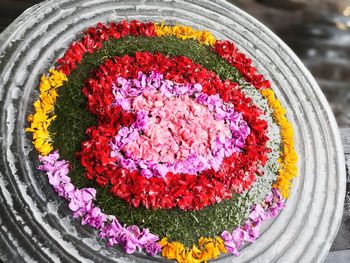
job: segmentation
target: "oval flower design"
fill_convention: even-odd
[[[112,87],[115,98],[114,104],[122,107],[124,111],[136,113],[136,121],[129,127],[124,127],[120,129],[117,135],[110,143],[111,149],[111,157],[116,157],[118,165],[129,170],[139,170],[143,176],[149,178],[153,176],[163,178],[169,172],[176,174],[185,173],[194,175],[208,169],[219,170],[223,160],[236,152],[240,152],[244,146],[245,140],[251,131],[240,113],[236,112],[231,104],[223,102],[219,95],[208,95],[201,92],[202,88],[201,84],[178,84],[168,80],[164,80],[162,75],[156,72],[146,75],[140,72],[137,79],[127,79],[120,77]]]
[[[275,95],[268,80],[258,73],[249,59],[228,40],[216,40],[211,33],[180,25],[172,26],[150,22],[121,21],[107,25],[100,23],[86,30],[81,40],[71,44],[50,74],[42,77],[39,88],[40,96],[34,104],[35,113],[27,117],[31,125],[26,130],[33,133],[33,143],[39,154],[41,164],[36,168],[46,173],[55,192],[68,201],[74,218],[81,218],[81,223],[96,229],[99,236],[107,241],[107,246],[120,245],[127,254],[142,250],[152,257],[160,253],[163,257],[181,262],[206,262],[217,257],[222,253],[230,253],[237,256],[244,244],[254,242],[258,237],[262,222],[275,217],[284,206],[290,190],[292,179],[297,172],[292,126],[285,115],[285,110]],[[64,142],[63,147],[56,151],[52,143]],[[279,126],[280,138],[270,131]],[[86,107],[82,110],[81,103],[86,100]],[[80,129],[85,130],[85,137],[80,134]],[[65,101],[67,94],[72,101]],[[220,217],[220,225],[215,221]]]

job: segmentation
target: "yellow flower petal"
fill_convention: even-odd
[[[220,252],[226,253],[227,251],[224,246],[223,240],[219,237],[214,238],[209,238],[201,237],[198,242],[198,246],[193,246],[192,249],[187,248],[179,242],[174,241],[172,242],[168,242],[167,238],[163,238],[159,243],[162,248],[162,254],[165,258],[170,259],[175,259],[181,263],[196,263],[207,262],[208,260],[217,258],[220,254]]]
[[[35,113],[27,116],[27,120],[31,123],[30,127],[26,128],[26,131],[33,133],[33,144],[36,149],[41,155],[45,155],[49,154],[52,150],[51,140],[50,135],[48,131],[49,126],[56,117],[53,112],[54,110],[54,105],[58,96],[57,92],[57,88],[63,85],[64,81],[67,81],[67,76],[63,73],[57,70],[51,69],[48,78],[44,74],[41,78],[39,89],[40,92],[39,99],[33,103]]]
[[[261,93],[267,100],[270,106],[273,110],[273,116],[276,122],[280,127],[280,132],[283,144],[283,148],[280,154],[280,157],[278,161],[280,164],[279,174],[277,179],[273,186],[279,190],[284,198],[288,198],[290,191],[292,180],[297,174],[297,155],[294,146],[294,134],[293,129],[291,123],[287,119],[285,115],[286,111],[278,100],[275,96],[274,91],[270,89],[266,89],[261,91]]]
[[[196,30],[189,26],[178,25],[172,26],[165,26],[163,21],[161,25],[155,24],[155,29],[157,36],[174,36],[182,40],[193,39],[198,41],[199,43],[212,46],[215,44],[216,40],[214,36],[208,31],[206,31]]]

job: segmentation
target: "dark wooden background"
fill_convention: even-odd
[[[350,0],[228,0],[254,16],[266,25],[286,42],[302,60],[314,76],[328,99],[339,124],[342,128],[342,137],[346,154],[348,180],[350,168]],[[350,262],[350,183],[348,183],[342,225],[326,262]],[[26,9],[41,1],[35,0],[0,0],[0,33]],[[345,10],[349,6],[349,13]]]
[[[35,0],[0,0],[0,32],[4,30],[8,25],[20,15],[23,11],[41,1]]]

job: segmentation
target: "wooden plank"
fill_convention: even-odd
[[[347,182],[350,183],[350,128],[341,128],[340,131],[342,141],[344,150],[345,158],[345,159]]]
[[[345,155],[346,154],[350,154],[350,128],[341,128],[340,131],[342,141],[344,150]]]

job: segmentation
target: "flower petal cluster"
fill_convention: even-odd
[[[258,73],[251,60],[238,50],[234,44],[228,41],[217,41],[211,33],[180,25],[170,26],[135,21],[123,21],[106,25],[101,23],[86,30],[81,41],[72,43],[62,58],[58,60],[56,69],[51,69],[49,76],[42,76],[39,88],[39,98],[34,104],[35,114],[27,116],[31,126],[25,130],[33,133],[33,143],[40,156],[39,170],[46,172],[49,181],[58,195],[68,200],[74,218],[81,218],[81,223],[99,230],[99,236],[107,240],[107,246],[121,245],[128,254],[143,249],[152,257],[161,251],[164,257],[182,262],[205,262],[227,252],[238,256],[240,248],[247,242],[253,242],[260,236],[259,229],[263,221],[276,217],[285,204],[284,198],[288,198],[292,179],[297,173],[297,156],[295,152],[292,126],[285,116],[286,112],[271,89],[270,82]],[[273,116],[279,127],[283,143],[280,158],[279,176],[272,189],[261,204],[253,205],[246,223],[231,232],[224,230],[220,237],[210,238],[201,237],[191,249],[176,241],[169,241],[166,237],[161,240],[147,229],[122,225],[115,217],[104,214],[100,208],[94,205],[96,190],[92,188],[76,189],[68,175],[70,168],[68,162],[61,160],[57,151],[52,152],[53,148],[48,128],[55,119],[54,109],[57,96],[57,88],[62,86],[70,74],[82,60],[86,53],[92,53],[103,47],[105,40],[122,38],[128,35],[153,37],[172,36],[184,40],[193,39],[204,45],[210,45],[210,49],[237,69],[247,82],[256,87],[266,99],[273,110]],[[87,109],[98,118],[98,124],[86,130],[88,140],[82,143],[82,149],[78,156],[86,170],[85,176],[103,186],[111,185],[111,193],[123,199],[131,205],[137,207],[141,204],[147,208],[179,208],[185,210],[196,210],[231,197],[233,193],[241,193],[250,188],[257,176],[263,175],[259,168],[267,163],[267,122],[261,118],[262,112],[243,95],[238,84],[228,80],[222,80],[215,74],[185,57],[168,57],[158,53],[136,52],[134,56],[126,56],[107,59],[86,82],[83,92],[87,99]],[[146,89],[150,75],[153,85],[158,85],[158,90],[153,92]],[[209,166],[201,158],[210,156],[219,157],[219,161],[212,159]],[[179,169],[171,168],[169,164],[178,164],[184,160],[188,162]],[[170,128],[173,136],[166,136],[166,127]],[[197,119],[206,119],[208,123],[200,124]],[[151,139],[141,140],[146,132]],[[169,106],[170,111],[163,111],[164,105]],[[148,147],[135,147],[147,143]],[[175,143],[164,138],[174,138]],[[158,147],[159,142],[167,142]],[[192,131],[190,123],[196,128]]]
[[[67,79],[66,75],[63,73],[51,68],[49,77],[42,75],[39,87],[40,94],[38,100],[34,102],[34,109],[35,113],[33,115],[29,115],[27,119],[30,123],[30,127],[25,130],[33,133],[33,142],[35,149],[40,153],[38,154],[46,155],[53,150],[52,143],[48,129],[52,122],[56,117],[54,114],[54,105],[58,96],[57,92],[57,88],[61,87]]]
[[[255,180],[257,174],[262,175],[259,168],[266,163],[269,150],[266,146],[268,140],[267,133],[268,123],[260,117],[264,113],[242,94],[237,84],[229,81],[222,81],[213,73],[194,63],[190,59],[183,57],[168,58],[160,54],[151,54],[147,52],[136,52],[135,57],[125,56],[107,60],[88,80],[83,92],[87,99],[87,109],[98,117],[99,125],[88,129],[87,133],[90,138],[82,144],[82,149],[79,154],[81,161],[87,172],[86,176],[89,180],[94,179],[102,186],[112,185],[111,192],[137,208],[141,204],[148,208],[167,208],[178,207],[185,210],[197,210],[209,205],[231,197],[233,192],[240,193],[249,188]],[[243,149],[223,159],[220,170],[208,169],[195,176],[187,173],[177,174],[168,172],[165,178],[152,177],[148,179],[138,171],[118,167],[115,163],[116,157],[108,155],[110,151],[108,142],[115,138],[123,125],[121,121],[127,119],[122,115],[133,114],[134,121],[127,121],[127,125],[131,125],[137,118],[133,112],[123,112],[120,105],[114,105],[117,100],[121,103],[122,97],[117,98],[113,91],[113,85],[118,78],[131,79],[137,79],[140,71],[146,74],[157,72],[163,75],[165,79],[179,83],[201,85],[204,96],[197,98],[204,103],[221,103],[214,95],[218,93],[223,103],[230,103],[235,111],[240,113],[250,129],[250,134],[246,137]],[[130,92],[139,92],[131,89]]]
[[[218,95],[207,95],[201,92],[202,88],[201,84],[178,84],[168,80],[164,80],[162,75],[153,71],[149,76],[140,72],[137,79],[127,79],[119,77],[116,84],[112,86],[115,97],[115,105],[121,106],[126,112],[134,112],[137,116],[135,122],[129,127],[124,127],[119,130],[117,135],[110,143],[112,157],[116,157],[119,166],[129,170],[139,170],[143,176],[164,178],[168,172],[176,174],[182,173],[195,174],[212,168],[218,171],[224,158],[230,156],[236,152],[241,152],[244,147],[245,140],[250,133],[250,129],[240,113],[234,111],[233,107],[224,103]]]
[[[198,41],[200,43],[213,46],[214,45],[216,40],[214,36],[208,31],[204,30],[196,30],[189,26],[180,25],[170,26],[165,26],[163,21],[161,25],[155,24],[155,31],[158,37],[159,36],[174,36],[183,40],[189,39],[193,39]]]
[[[275,95],[272,89],[261,90],[262,95],[267,99],[269,104],[273,110],[273,115],[276,122],[280,127],[280,133],[282,138],[283,144],[282,150],[279,158],[280,168],[278,178],[273,186],[280,191],[284,198],[288,198],[290,190],[292,183],[292,179],[296,176],[297,172],[297,154],[294,145],[294,133],[293,128],[291,124],[286,117],[286,112],[285,110]]]
[[[219,237],[213,238],[209,238],[201,237],[198,242],[198,246],[194,245],[191,249],[186,248],[182,243],[174,241],[170,243],[167,238],[164,238],[159,242],[162,248],[162,256],[168,259],[176,259],[180,263],[195,263],[206,262],[211,259],[216,259],[222,253],[227,253],[223,240]]]
[[[98,23],[96,27],[91,27],[86,30],[83,34],[82,40],[77,42],[73,42],[65,53],[64,56],[57,61],[58,65],[55,69],[59,70],[68,76],[75,69],[77,64],[81,62],[83,57],[85,53],[92,53],[101,48],[102,48],[104,42],[111,38],[116,39],[127,36],[127,35],[136,36],[142,35],[143,36],[156,36],[155,27],[154,23],[151,22],[147,23],[143,23],[139,21],[135,20],[129,21],[124,20],[117,23],[112,22],[107,25],[102,23]]]
[[[58,194],[69,201],[69,207],[75,218],[82,218],[81,225],[88,225],[98,230],[100,237],[107,240],[107,246],[119,245],[123,247],[125,252],[129,254],[133,253],[137,250],[143,250],[149,255],[154,256],[160,252],[165,257],[169,259],[175,259],[179,262],[205,262],[208,260],[217,258],[222,253],[230,253],[239,257],[239,250],[245,242],[254,242],[259,236],[259,228],[263,221],[276,217],[281,209],[285,207],[285,201],[277,189],[273,189],[265,198],[263,203],[253,205],[248,219],[244,225],[237,228],[231,233],[226,230],[222,232],[220,237],[211,238],[201,237],[198,242],[198,246],[194,245],[191,249],[185,247],[182,243],[174,241],[170,242],[166,237],[159,241],[159,237],[153,234],[147,229],[141,229],[134,225],[128,227],[121,225],[115,217],[104,214],[99,207],[94,206],[93,202],[96,197],[96,189],[90,188],[76,189],[74,185],[72,184],[68,175],[69,169],[69,164],[65,161],[60,159],[58,150],[46,156],[39,156],[41,163],[38,167],[39,170],[46,172],[50,183]]]
[[[132,253],[138,250],[144,249],[149,255],[153,256],[161,251],[161,246],[156,242],[160,239],[146,229],[141,230],[136,226],[134,225],[126,227],[121,225],[116,218],[107,215],[102,212],[100,208],[96,207],[93,202],[96,197],[96,190],[93,188],[86,188],[78,189],[72,184],[69,175],[68,177],[69,165],[65,160],[59,160],[60,157],[58,151],[56,151],[46,156],[39,156],[41,163],[38,167],[39,170],[46,172],[49,179],[49,182],[57,193],[69,201],[69,208],[73,213],[73,217],[82,219],[82,225],[88,225],[100,231],[99,236],[102,238],[107,239],[107,245],[111,246],[115,244],[121,245],[124,249],[126,253]]]
[[[233,230],[232,233],[226,230],[221,233],[221,237],[228,252],[236,256],[240,256],[239,250],[246,242],[253,243],[260,235],[259,229],[262,223],[267,220],[271,219],[277,216],[282,209],[283,209],[285,205],[285,201],[280,193],[277,189],[273,188],[271,192],[267,195],[262,203],[253,205],[248,219],[243,226],[241,226]]]
[[[217,40],[214,45],[214,49],[216,53],[230,63],[233,67],[237,68],[239,72],[243,75],[247,82],[251,83],[253,85],[258,89],[264,89],[271,88],[271,85],[269,81],[264,79],[264,75],[258,74],[256,68],[252,64],[252,60],[248,58],[242,53],[239,52],[237,48],[232,42],[225,40],[226,41]]]

